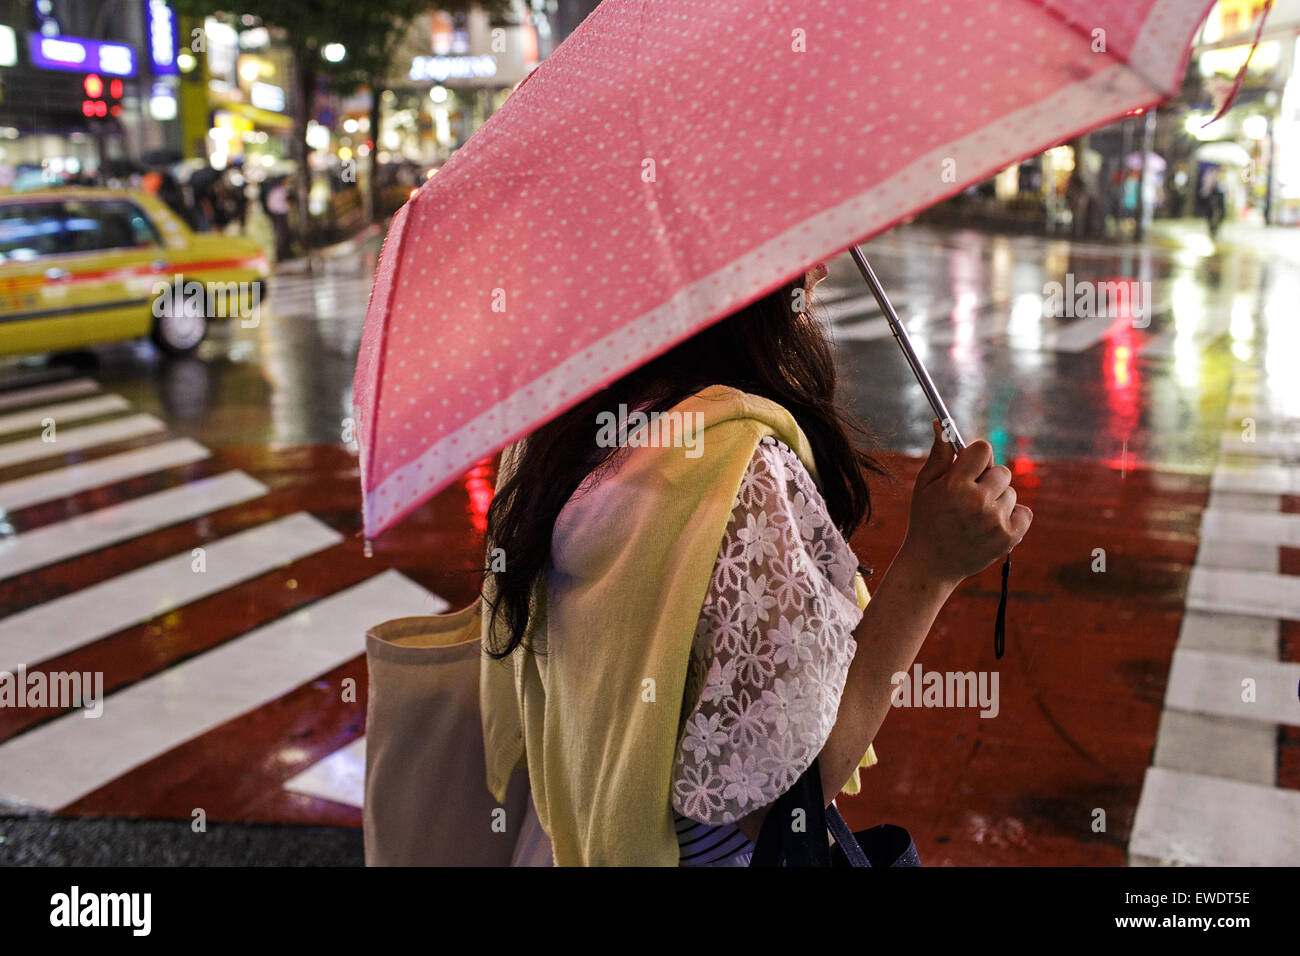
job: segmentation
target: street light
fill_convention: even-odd
[[[1242,131],[1246,137],[1256,140],[1263,140],[1268,134],[1268,128],[1269,126],[1268,117],[1263,115],[1253,115],[1246,118],[1242,121]]]
[[[322,55],[327,62],[334,63],[342,62],[346,55],[346,49],[344,45],[339,43],[328,43],[322,49]]]

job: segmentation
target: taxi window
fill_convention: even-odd
[[[0,203],[0,262],[23,262],[66,251],[64,244],[63,209],[58,202],[39,203]]]
[[[64,223],[68,238],[66,252],[80,252],[128,248],[161,244],[158,234],[143,212],[133,203],[122,200],[68,201],[64,203],[66,214]]]

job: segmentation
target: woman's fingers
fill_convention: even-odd
[[[1034,513],[1024,505],[1017,505],[1013,498],[1008,516],[1002,521],[1002,527],[1006,528],[1006,532],[1011,537],[1012,547],[1021,543],[1021,539],[1030,528],[1030,524],[1034,518]],[[1009,488],[1008,490],[1014,497],[1015,490]]]
[[[1014,488],[1009,486],[993,501],[994,508],[1004,526],[1008,526],[1011,517],[1017,502],[1017,494]]]
[[[1008,486],[995,503],[1002,527],[1010,539],[1012,548],[1019,544],[1027,532],[1033,518],[1032,512],[1028,507],[1017,502],[1017,493],[1013,487]]]
[[[918,474],[916,481],[917,487],[922,487],[931,483],[943,475],[954,458],[951,446],[943,438],[942,431],[938,419],[932,419],[932,426],[934,433],[934,440],[928,456]]]
[[[993,455],[991,445],[982,439],[971,443],[956,456],[949,471],[951,481],[957,484],[976,481],[993,463]]]
[[[983,488],[992,500],[996,501],[1011,484],[1012,476],[1010,469],[1004,466],[994,466],[986,470],[976,481],[977,486]]]
[[[1007,523],[1008,531],[1014,539],[1014,543],[1018,545],[1027,532],[1033,519],[1033,513],[1028,507],[1022,504],[1015,504]]]

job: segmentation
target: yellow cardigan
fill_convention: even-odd
[[[683,447],[631,447],[621,450],[618,469],[571,499],[556,520],[551,566],[530,623],[528,640],[540,653],[519,648],[502,662],[483,656],[480,685],[489,790],[502,803],[511,772],[525,764],[539,820],[552,841],[556,865],[677,865],[679,861],[670,792],[674,759],[680,736],[686,673],[693,637],[737,491],[761,438],[771,434],[791,448],[819,483],[809,443],[789,412],[772,401],[718,385],[696,394],[672,410],[701,415],[700,454],[688,457]],[[865,607],[867,592],[860,575],[857,580],[859,605]],[[513,445],[503,457],[502,475],[513,465]],[[498,644],[487,631],[489,615],[484,614],[484,644]],[[860,766],[874,765],[877,757],[869,748]],[[844,792],[858,792],[857,770]]]

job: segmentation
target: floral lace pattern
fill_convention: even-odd
[[[834,723],[855,643],[851,632],[862,616],[855,595],[856,557],[834,525],[808,471],[789,448],[770,437],[762,440],[742,482],[719,552],[710,589],[695,633],[683,705],[684,729],[674,765],[673,808],[684,817],[707,824],[728,824],[770,803],[791,787],[821,750]]]

